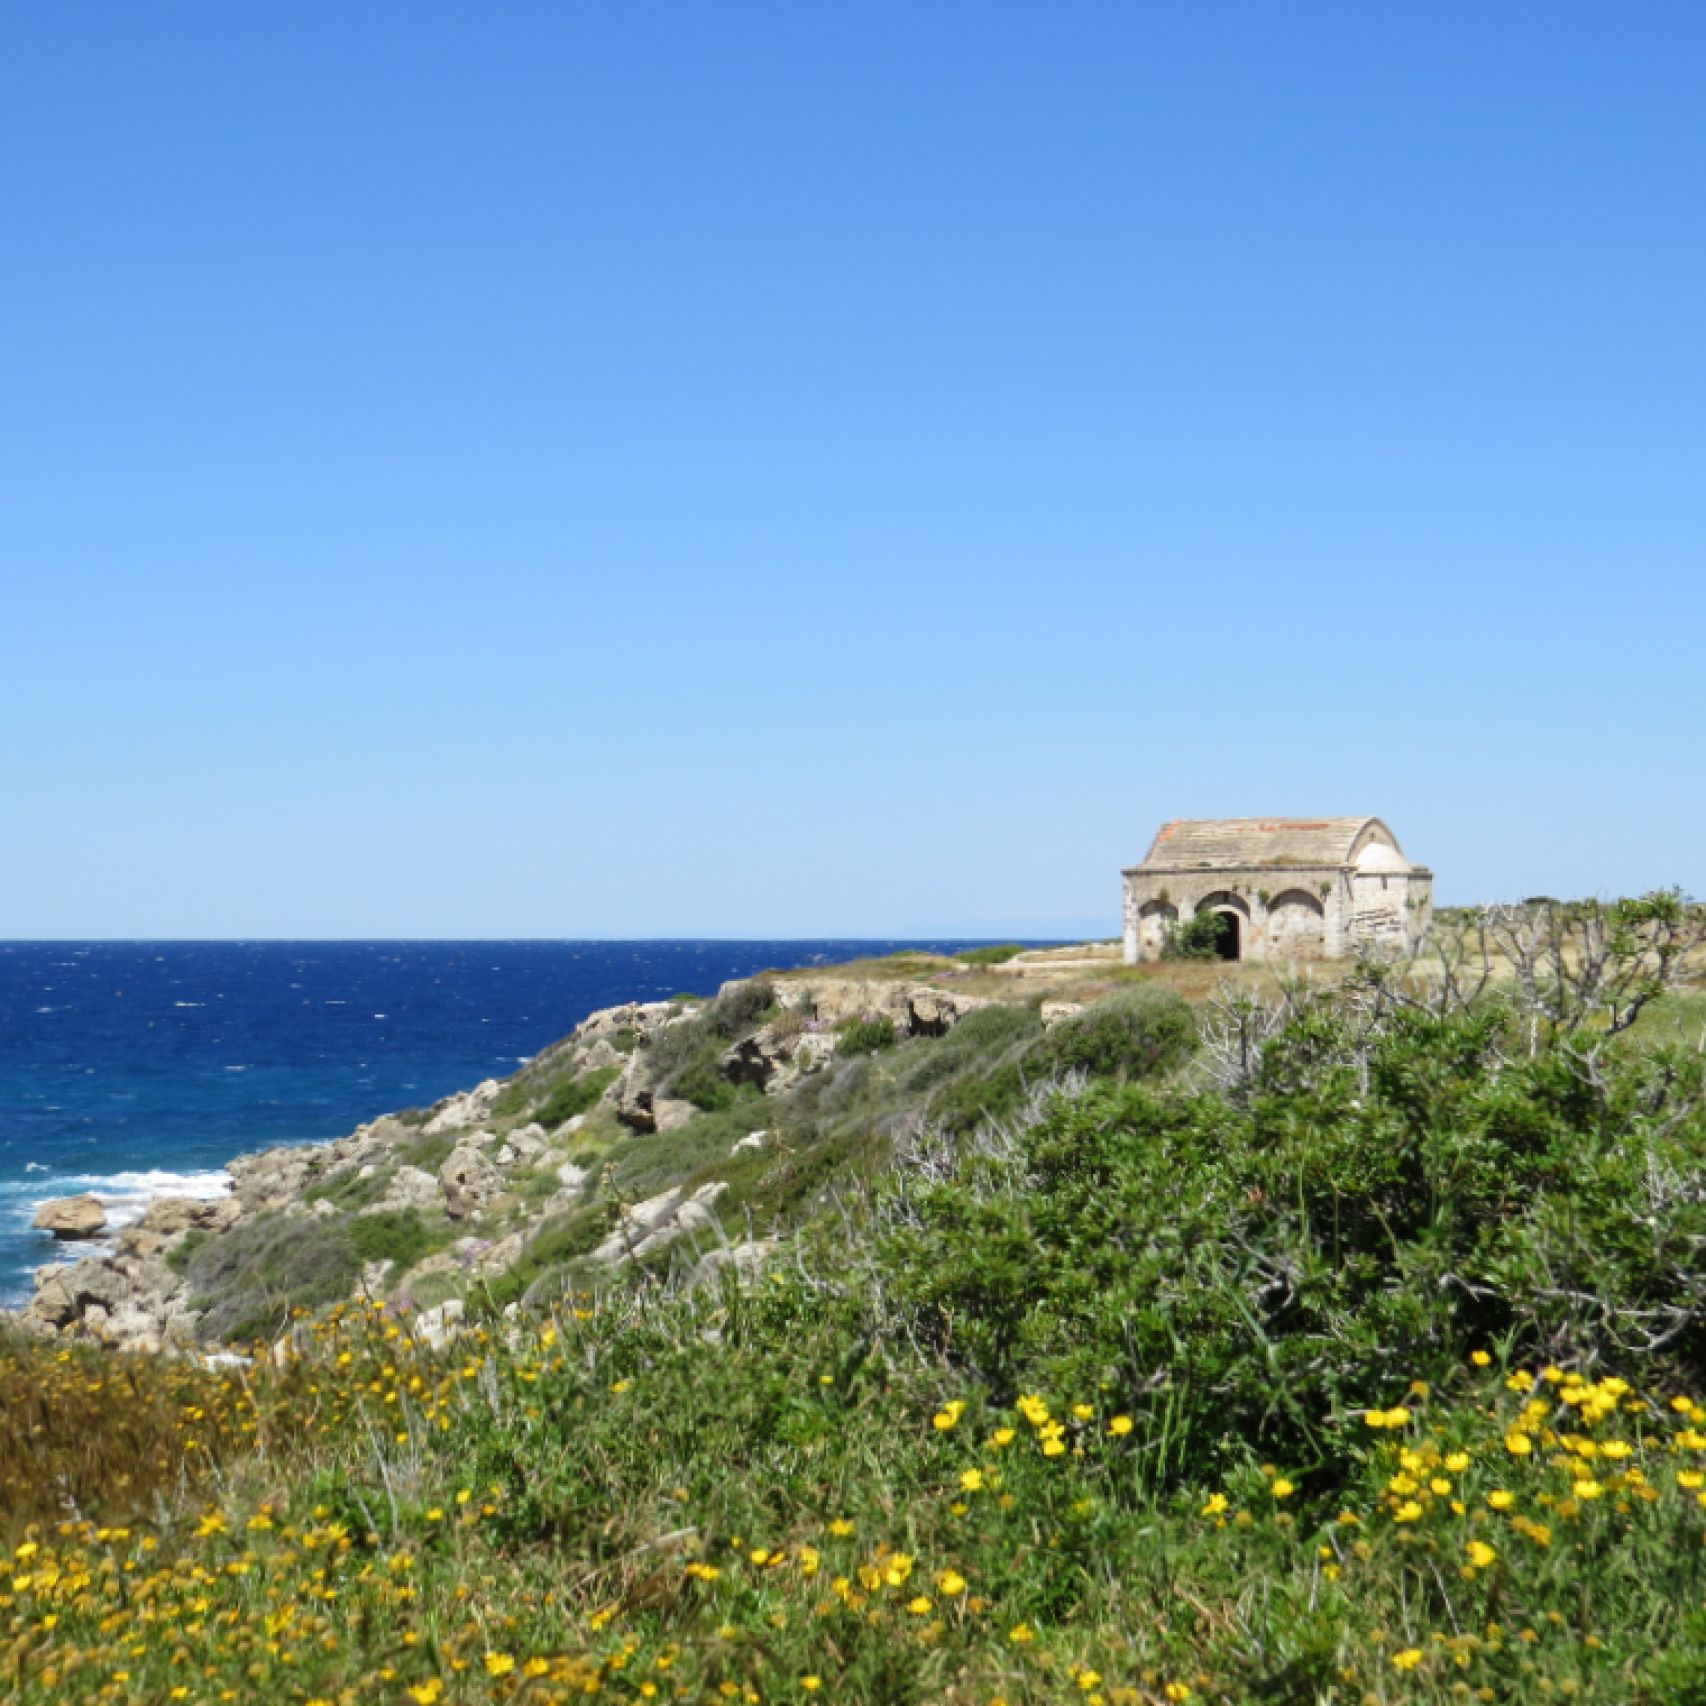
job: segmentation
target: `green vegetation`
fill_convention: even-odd
[[[1025,951],[1023,945],[1014,943],[980,947],[962,951],[955,957],[964,963],[976,966],[994,966],[1004,964]]]
[[[381,1165],[362,1170],[352,1166],[341,1169],[317,1181],[303,1193],[308,1203],[326,1202],[341,1210],[355,1210],[366,1206],[383,1196],[394,1170],[391,1166]]]
[[[1046,1031],[1030,1006],[986,1007],[946,1033],[839,1058],[775,1098],[744,1089],[674,1133],[621,1139],[600,1124],[601,1193],[540,1230],[520,1267],[475,1301],[482,1324],[434,1355],[385,1310],[336,1308],[303,1327],[301,1357],[234,1370],[52,1347],[0,1347],[0,1540],[11,1546],[0,1623],[8,1700],[137,1706],[174,1697],[522,1706],[587,1698],[1113,1706],[1567,1701],[1668,1706],[1706,1696],[1706,1056],[1686,1043],[1697,994],[1669,992],[1641,943],[1668,926],[1663,911],[1606,918],[1608,949],[1482,985],[1367,966],[1338,984],[1216,999],[1197,1015],[1159,987],[1125,986]],[[686,1265],[576,1284],[619,1199],[712,1177],[788,1243],[751,1283],[688,1281]],[[376,1215],[276,1217],[205,1242],[188,1265],[196,1294],[270,1336],[283,1298],[313,1306],[312,1276],[362,1260],[357,1238],[417,1240],[431,1228]],[[747,1003],[743,1018],[684,1017],[677,1072],[770,1010]],[[761,1122],[764,1147],[730,1153]]]
[[[619,1074],[617,1068],[608,1067],[592,1071],[559,1084],[544,1101],[531,1111],[530,1118],[552,1131],[568,1120],[593,1108]]]
[[[397,1211],[376,1211],[354,1217],[349,1229],[351,1241],[362,1263],[389,1261],[400,1274],[451,1240],[450,1228],[443,1220],[428,1221],[414,1208]]]
[[[205,1336],[230,1343],[271,1338],[282,1329],[295,1308],[310,1309],[348,1297],[359,1275],[362,1262],[346,1216],[328,1220],[314,1215],[266,1214],[207,1240],[190,1260],[186,1281]]]
[[[1167,925],[1163,935],[1162,957],[1169,960],[1213,960],[1222,957],[1224,939],[1229,931],[1235,927],[1227,916],[1219,912],[1199,912],[1188,920],[1174,922]]]
[[[840,1053],[849,1057],[874,1053],[893,1048],[898,1040],[894,1024],[888,1017],[872,1016],[851,1021],[842,1029],[840,1037]]]
[[[1196,1022],[1188,1005],[1173,991],[1152,987],[1137,987],[1112,995],[1060,1023],[1050,1039],[1049,1055],[1060,1067],[1081,1069],[1095,1076],[1125,1079],[1155,1076],[1178,1068],[1194,1051],[1198,1042]]]

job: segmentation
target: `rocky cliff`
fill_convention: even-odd
[[[488,1081],[423,1110],[382,1116],[338,1141],[274,1149],[232,1160],[230,1193],[212,1200],[158,1197],[138,1221],[82,1260],[38,1269],[35,1296],[16,1318],[30,1332],[92,1338],[137,1349],[274,1337],[293,1313],[363,1292],[420,1314],[429,1329],[468,1308],[551,1294],[637,1263],[690,1263],[696,1272],[765,1261],[811,1194],[813,1151],[917,1097],[880,1093],[888,1078],[874,1057],[912,1040],[941,1039],[988,998],[898,977],[798,977],[726,985],[716,999],[623,1004],[594,1013],[510,1079]],[[87,1226],[91,1217],[69,1211],[46,1224]]]

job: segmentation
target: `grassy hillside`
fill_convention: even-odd
[[[743,1284],[640,1269],[473,1328],[435,1352],[384,1306],[342,1306],[302,1320],[292,1354],[224,1366],[21,1343],[0,1354],[0,1670],[7,1700],[547,1703],[580,1699],[935,1701],[1699,1701],[1706,1690],[1706,1068],[1686,1038],[1697,995],[1661,992],[1675,968],[1651,959],[1655,919],[1632,916],[1614,965],[1564,967],[1570,989],[1504,980],[1469,996],[1373,970],[1330,988],[1206,1002],[1183,1031],[1169,1002],[1123,997],[1047,1034],[1028,1007],[992,1008],[939,1037],[875,1045],[836,1068],[868,1075],[811,1128],[871,1162],[818,1196],[770,1267]],[[1630,1016],[1620,973],[1632,964],[1650,986]]]

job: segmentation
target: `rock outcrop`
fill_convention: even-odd
[[[601,1265],[614,1266],[649,1256],[686,1235],[710,1229],[716,1222],[711,1206],[729,1189],[726,1183],[718,1181],[700,1187],[689,1195],[683,1187],[674,1187],[624,1211],[616,1231],[593,1250],[591,1260]]]
[[[845,1023],[886,1017],[900,1036],[941,1036],[987,1000],[932,984],[827,976],[777,981],[759,1001],[737,995],[718,1010],[752,1015],[738,1032],[710,1029],[703,1002],[629,1002],[593,1014],[506,1084],[493,1079],[442,1100],[423,1114],[383,1115],[334,1142],[278,1148],[231,1161],[229,1194],[211,1198],[161,1197],[86,1259],[39,1269],[35,1295],[18,1317],[25,1329],[143,1348],[193,1345],[210,1297],[196,1288],[230,1285],[230,1269],[200,1258],[199,1247],[240,1233],[267,1220],[299,1221],[302,1239],[350,1267],[352,1289],[387,1294],[409,1310],[416,1295],[427,1301],[415,1329],[436,1345],[459,1330],[461,1303],[444,1293],[526,1270],[534,1239],[548,1226],[594,1267],[613,1271],[682,1246],[694,1250],[694,1274],[707,1282],[756,1272],[778,1249],[773,1237],[727,1244],[717,1214],[727,1181],[673,1184],[620,1211],[615,1225],[594,1243],[585,1214],[596,1174],[602,1192],[616,1189],[626,1133],[668,1135],[701,1118],[700,1108],[670,1092],[682,1067],[659,1070],[657,1042],[674,1026],[698,1026],[668,1058],[719,1074],[732,1086],[778,1099],[834,1065]],[[81,1196],[43,1205],[36,1224],[60,1239],[92,1238],[111,1230],[98,1199]],[[737,1180],[790,1166],[788,1144],[756,1131],[719,1152],[742,1165]],[[580,1111],[565,1119],[550,1113],[562,1090],[581,1085]],[[295,1239],[294,1226],[279,1235],[260,1225],[253,1247],[277,1249]],[[391,1216],[395,1226],[367,1227],[371,1216]],[[680,1171],[697,1175],[702,1153]]]
[[[50,1232],[58,1240],[82,1240],[98,1236],[107,1226],[107,1212],[99,1199],[91,1194],[84,1194],[50,1200],[39,1207],[33,1221],[34,1228]]]
[[[508,1190],[504,1172],[472,1142],[465,1141],[458,1144],[440,1168],[437,1181],[443,1193],[447,1211],[454,1220],[480,1218]]]

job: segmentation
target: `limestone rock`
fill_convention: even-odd
[[[461,1299],[452,1298],[417,1314],[411,1321],[411,1328],[416,1339],[435,1352],[444,1349],[459,1332],[465,1313],[465,1305]]]
[[[423,1128],[424,1135],[435,1136],[468,1130],[482,1124],[488,1117],[502,1087],[498,1080],[486,1080],[473,1090],[451,1096],[435,1106],[432,1116]]]
[[[504,1176],[475,1144],[465,1141],[458,1144],[439,1170],[438,1183],[443,1192],[448,1212],[453,1219],[477,1218],[508,1188]]]
[[[767,1132],[759,1131],[747,1135],[736,1141],[731,1150],[731,1157],[763,1150]]]
[[[596,1037],[579,1057],[578,1066],[580,1072],[587,1073],[615,1067],[619,1069],[624,1063],[626,1057],[605,1037]]]
[[[37,1211],[33,1223],[36,1229],[49,1231],[59,1240],[74,1240],[96,1237],[107,1225],[106,1209],[93,1194],[84,1194],[44,1202]]]
[[[914,1036],[942,1036],[969,1013],[989,1003],[985,998],[929,987],[917,987],[910,990],[907,997],[907,1032]]]
[[[711,1206],[729,1189],[725,1182],[715,1181],[686,1196],[682,1187],[674,1187],[627,1210],[617,1231],[593,1250],[591,1260],[604,1265],[617,1265],[655,1253],[684,1235],[710,1228],[716,1221]]]
[[[535,1122],[510,1132],[496,1158],[500,1166],[524,1166],[533,1164],[547,1146],[547,1135],[544,1128]]]
[[[691,1103],[659,1095],[647,1053],[638,1050],[614,1085],[615,1106],[618,1117],[633,1130],[644,1133],[676,1130],[698,1115],[699,1110]]]
[[[528,1234],[517,1230],[490,1244],[477,1255],[473,1264],[475,1272],[483,1278],[491,1279],[501,1277],[519,1261],[526,1246]]]
[[[737,1280],[751,1279],[781,1248],[781,1241],[775,1238],[765,1238],[710,1250],[698,1263],[693,1273],[693,1284],[700,1285],[720,1283],[723,1274],[730,1271]]]
[[[661,1097],[654,1100],[652,1111],[655,1131],[665,1133],[679,1129],[698,1116],[701,1110],[691,1102]]]
[[[1040,1009],[1040,1017],[1045,1030],[1051,1030],[1057,1025],[1083,1012],[1084,1004],[1070,1001],[1044,1001]]]
[[[682,1011],[674,1003],[663,1001],[646,1003],[631,1002],[596,1012],[583,1021],[573,1034],[577,1040],[603,1038],[609,1040],[622,1031],[629,1031],[642,1040]]]
[[[428,1213],[437,1212],[445,1207],[445,1194],[438,1179],[423,1169],[407,1164],[398,1167],[386,1187],[384,1194],[372,1204],[357,1212],[363,1214],[412,1210]]]

